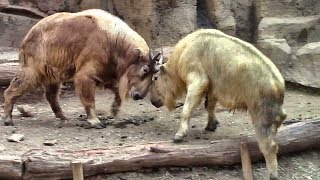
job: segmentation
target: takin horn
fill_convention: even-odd
[[[159,61],[160,66],[161,65],[165,62],[163,62],[163,48],[161,46],[161,53],[158,54],[161,54]]]

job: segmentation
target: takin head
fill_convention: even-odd
[[[142,54],[141,50],[137,49],[135,50],[138,54],[139,61],[136,63],[128,67],[126,71],[126,75],[121,78],[120,81],[119,90],[121,99],[127,99],[125,98],[130,97],[134,100],[139,100],[144,98],[147,94],[149,90],[152,80],[153,75],[156,71],[155,70],[155,65],[158,60],[158,59],[162,52],[158,52],[155,56],[153,51],[149,49],[149,52],[147,56],[143,55]]]
[[[176,94],[175,90],[176,84],[169,84],[171,83],[175,83],[175,79],[171,74],[167,72],[165,65],[165,63],[163,63],[163,54],[160,58],[159,62],[156,67],[156,73],[153,75],[151,88],[150,93],[150,100],[152,104],[153,105],[157,108],[161,107],[164,105],[170,110],[171,110],[175,109],[176,105],[175,100],[176,99],[175,94]]]

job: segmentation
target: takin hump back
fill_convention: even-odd
[[[187,135],[189,122],[192,112],[199,104],[204,97],[206,97],[206,109],[208,113],[208,118],[206,130],[213,131],[216,129],[218,123],[215,113],[215,107],[217,102],[226,107],[232,109],[239,109],[248,110],[255,128],[259,146],[266,160],[270,178],[277,178],[277,159],[276,154],[278,148],[274,138],[277,130],[286,117],[286,113],[281,107],[284,99],[285,83],[283,78],[276,66],[264,55],[252,45],[237,38],[228,35],[220,31],[211,29],[203,29],[194,32],[188,35],[178,42],[166,63],[160,64],[158,73],[154,75],[154,81],[151,88],[151,103],[158,108],[164,104],[170,109],[175,108],[175,100],[186,94],[185,102],[181,116],[180,127],[174,138],[174,142],[180,142]]]
[[[136,100],[144,98],[148,91],[154,69],[154,58],[143,38],[120,19],[102,10],[95,9],[91,9],[75,13],[56,13],[41,20],[35,25],[31,29],[24,39],[20,47],[19,54],[19,58],[21,66],[21,70],[11,82],[10,86],[5,90],[4,114],[3,118],[6,125],[13,125],[12,116],[12,112],[13,106],[17,98],[27,91],[35,88],[39,86],[43,86],[46,98],[57,118],[64,120],[67,119],[62,111],[57,99],[59,90],[61,83],[70,80],[74,80],[76,91],[84,107],[87,114],[87,119],[91,126],[98,128],[103,127],[95,113],[95,109],[94,92],[96,87],[102,87],[111,89],[115,95],[115,99],[112,105],[112,112],[115,117],[117,115],[122,101],[129,97]]]

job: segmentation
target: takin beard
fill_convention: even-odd
[[[168,92],[169,95],[166,95],[164,102],[164,104],[168,109],[170,111],[174,111],[172,110],[176,109],[176,100],[172,94],[172,92]]]
[[[128,80],[127,73],[126,73],[120,78],[119,82],[118,91],[119,91],[119,95],[121,99],[121,101],[123,101],[127,100],[129,96],[128,89]]]
[[[161,87],[161,90],[164,95],[164,104],[168,109],[170,111],[176,109],[176,100],[180,98],[185,94],[186,94],[186,90],[185,86],[180,80],[175,77],[168,74],[165,74],[169,77],[165,78],[165,81]],[[163,85],[165,84],[166,86]]]

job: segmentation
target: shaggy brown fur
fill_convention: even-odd
[[[17,98],[27,91],[42,85],[45,91],[45,95],[50,105],[56,116],[61,119],[66,119],[57,100],[59,89],[62,82],[72,79],[74,79],[76,91],[86,111],[88,120],[95,128],[101,128],[102,126],[95,113],[95,105],[94,94],[96,87],[103,87],[111,89],[115,94],[115,98],[112,108],[113,115],[116,116],[122,101],[129,96],[136,100],[144,98],[148,91],[154,69],[154,62],[149,53],[149,48],[143,38],[139,35],[120,19],[104,11],[92,9],[76,13],[57,13],[43,19],[36,24],[25,37],[20,47],[19,56],[22,70],[12,81],[10,85],[4,94],[5,99],[4,106],[4,119],[6,125],[13,125],[12,116],[12,112],[13,106]]]

